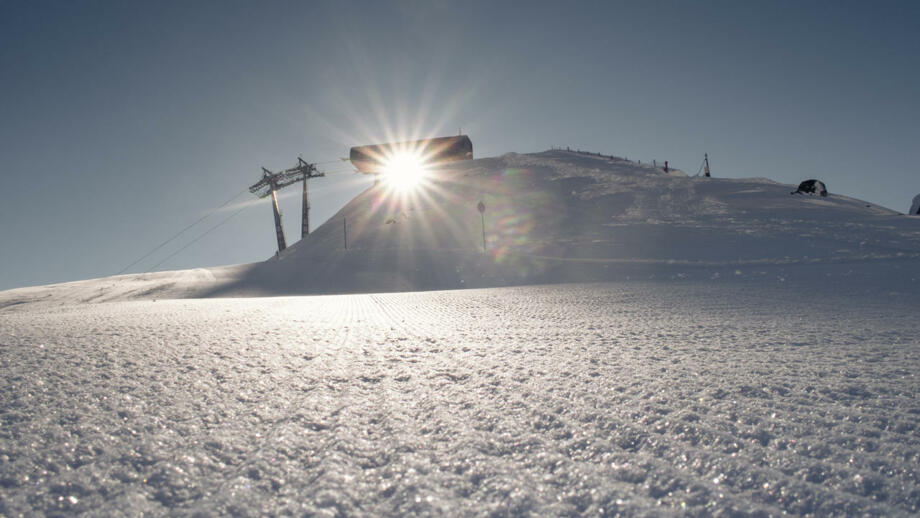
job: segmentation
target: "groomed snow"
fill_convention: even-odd
[[[0,331],[0,514],[189,515],[401,516],[452,515],[658,515],[669,512],[765,516],[783,514],[908,516],[920,507],[917,296],[885,294],[862,300],[789,287],[751,290],[749,285],[628,282],[432,292],[279,298],[153,301],[3,310]]]
[[[113,277],[0,292],[0,515],[193,516],[689,515],[708,516],[842,515],[911,516],[920,512],[920,412],[917,351],[920,344],[920,227],[917,219],[834,193],[826,198],[788,194],[793,187],[761,179],[702,179],[619,160],[556,151],[462,162],[446,168],[426,196],[397,201],[377,186],[361,194],[307,238],[266,263]],[[483,254],[477,200],[486,199],[487,252]],[[341,229],[346,218],[350,229],[347,251]],[[362,291],[391,293],[317,295]]]

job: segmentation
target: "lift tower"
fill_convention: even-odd
[[[275,227],[279,253],[285,249],[286,245],[277,197],[277,190],[303,180],[302,238],[309,234],[309,206],[307,182],[311,178],[321,177],[326,175],[317,171],[315,165],[305,162],[302,158],[298,158],[298,164],[291,168],[275,173],[263,167],[263,175],[260,181],[250,186],[249,191],[261,198],[271,196]]]

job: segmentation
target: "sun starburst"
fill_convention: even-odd
[[[428,173],[428,165],[420,152],[407,150],[396,152],[388,158],[383,169],[383,178],[391,188],[401,193],[409,193],[420,188],[424,182]]]

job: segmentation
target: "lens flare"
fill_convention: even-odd
[[[427,170],[425,161],[421,154],[412,152],[397,152],[388,159],[384,169],[383,177],[389,186],[394,189],[401,192],[410,192],[418,188],[425,178],[427,174]]]

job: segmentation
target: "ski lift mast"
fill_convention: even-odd
[[[258,182],[249,187],[250,192],[261,198],[271,196],[275,227],[279,253],[286,248],[286,243],[282,225],[281,213],[278,204],[277,191],[299,181],[303,182],[302,220],[301,237],[306,237],[309,233],[309,211],[308,182],[310,178],[322,177],[326,174],[317,171],[315,165],[305,162],[302,158],[298,158],[298,165],[276,173],[262,167],[263,175]]]

